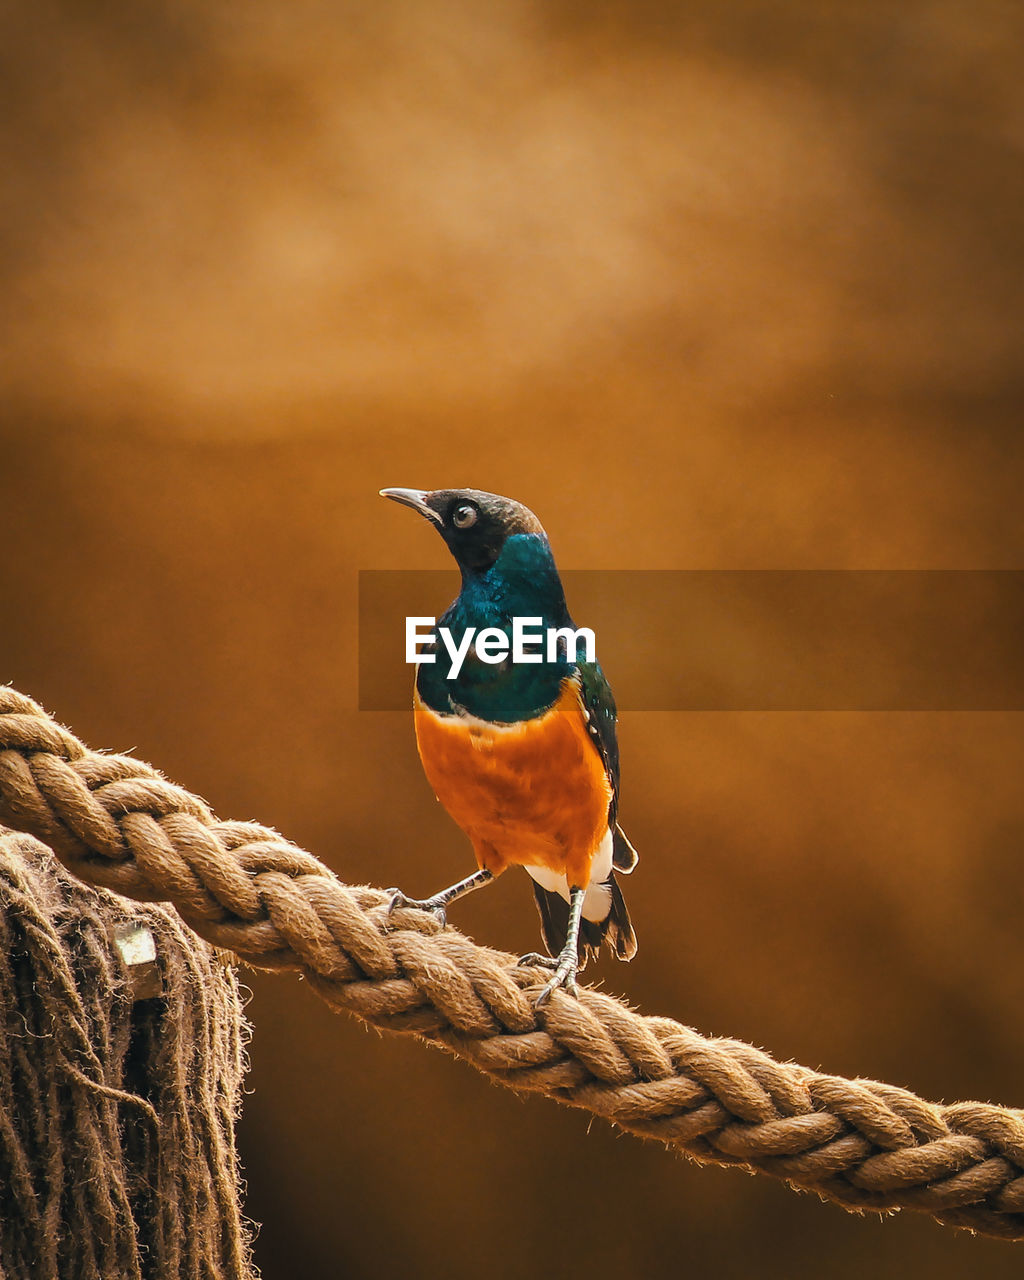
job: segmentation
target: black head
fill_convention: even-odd
[[[461,568],[482,571],[494,564],[507,538],[523,533],[544,535],[544,530],[536,516],[522,504],[501,496],[472,489],[453,489],[432,491],[393,488],[380,490],[381,495],[413,508],[435,525]]]

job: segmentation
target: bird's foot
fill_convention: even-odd
[[[555,988],[563,987],[567,993],[578,998],[579,993],[576,978],[580,966],[576,950],[562,952],[555,963],[553,975],[543,988],[534,1003],[535,1007],[539,1008],[546,1004]]]
[[[412,899],[396,888],[392,888],[384,891],[391,895],[386,912],[389,916],[398,908],[408,908],[417,909],[431,914],[443,928],[446,924],[446,913],[447,899],[441,893],[425,900]]]
[[[553,970],[557,968],[558,964],[558,959],[550,956],[534,952],[525,954],[518,959],[516,963],[516,967],[542,967]]]

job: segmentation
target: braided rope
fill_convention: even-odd
[[[137,759],[92,752],[24,695],[0,686],[0,820],[49,844],[70,870],[84,880],[141,901],[170,901],[196,933],[258,968],[300,970],[327,1003],[387,1030],[414,1033],[443,1047],[515,1090],[537,1092],[590,1111],[639,1136],[657,1139],[702,1162],[737,1165],[771,1175],[855,1211],[918,1210],[946,1224],[1005,1239],[1024,1240],[1024,1111],[981,1103],[933,1104],[885,1083],[828,1076],[795,1064],[780,1063],[740,1040],[709,1039],[670,1019],[642,1016],[609,995],[582,987],[578,1001],[558,990],[541,1010],[531,1003],[547,973],[515,966],[515,957],[483,947],[418,910],[400,909],[388,918],[383,890],[342,884],[320,861],[261,825],[217,821],[204,803]]]

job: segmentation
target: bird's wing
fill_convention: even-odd
[[[613,833],[613,867],[626,874],[631,873],[638,861],[638,854],[616,821],[619,784],[619,755],[616,730],[617,710],[611,689],[599,665],[583,661],[577,663],[581,700],[590,737],[601,756],[612,787],[612,796],[609,808],[609,824]]]
[[[609,808],[609,824],[614,828],[617,809],[619,781],[619,755],[616,731],[617,709],[611,689],[598,663],[582,661],[577,663],[577,677],[579,681],[581,701],[589,735],[601,757],[612,788],[612,796]]]

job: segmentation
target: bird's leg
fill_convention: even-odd
[[[446,908],[453,901],[483,886],[494,878],[492,873],[486,869],[481,869],[472,875],[424,900],[419,900],[408,897],[398,889],[390,889],[385,892],[392,895],[388,907],[388,915],[398,908],[413,908],[431,912],[442,926],[446,923]]]
[[[583,904],[586,891],[584,887],[573,887],[570,892],[570,907],[566,941],[556,961],[551,979],[546,983],[535,1002],[535,1007],[540,1007],[548,1001],[553,990],[560,986],[573,995],[578,995],[576,977],[579,967],[578,946]]]

